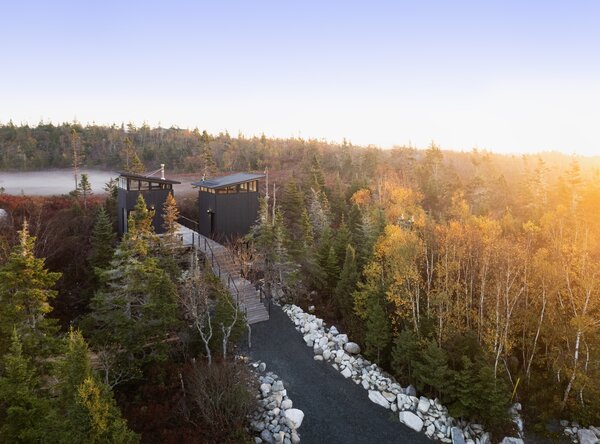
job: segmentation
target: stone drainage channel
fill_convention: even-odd
[[[404,389],[390,376],[360,355],[360,347],[349,340],[347,335],[341,333],[333,326],[326,330],[323,320],[303,311],[300,307],[293,305],[284,305],[283,310],[295,325],[296,330],[300,331],[307,346],[313,348],[315,361],[327,361],[346,378],[354,381],[368,391],[368,396],[371,401],[398,414],[399,421],[417,432],[424,432],[429,438],[452,444],[491,444],[490,436],[481,425],[457,420],[448,415],[448,409],[437,401],[422,396],[417,399],[415,389],[411,386]],[[520,405],[516,404],[511,409],[513,420],[522,433],[522,422],[519,416]],[[523,444],[523,439],[506,437],[501,443],[505,444]]]

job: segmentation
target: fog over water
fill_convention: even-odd
[[[4,188],[4,192],[8,194],[18,195],[22,194],[29,195],[56,195],[67,194],[75,188],[75,181],[72,169],[57,169],[55,170],[25,172],[6,172],[0,171],[0,188]],[[93,170],[85,169],[80,171],[79,180],[82,172],[87,174],[92,186],[92,192],[98,194],[104,193],[105,184],[112,178],[118,178],[118,173],[109,171]]]

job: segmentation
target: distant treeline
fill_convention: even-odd
[[[250,137],[232,137],[228,132],[213,134],[194,129],[137,127],[131,123],[107,126],[66,123],[58,125],[43,122],[35,126],[8,124],[0,124],[0,170],[14,170],[21,171],[71,167],[75,159],[82,166],[116,169],[125,169],[128,153],[127,138],[148,170],[155,170],[161,162],[174,172],[202,172],[207,167],[213,172],[253,170],[291,170],[317,153],[321,156],[321,163],[326,171],[339,173],[342,179],[360,179],[376,172],[378,165],[395,166],[405,171],[424,158],[424,150],[406,147],[384,150],[371,146],[357,146],[350,143],[332,143],[317,139]],[[506,180],[516,177],[529,165],[533,168],[540,157],[554,176],[564,171],[570,162],[570,156],[557,153],[545,153],[538,155],[516,156],[499,155],[483,151],[457,152],[443,151],[445,164],[451,165],[460,179],[477,174],[490,178],[491,171],[496,179],[502,175]],[[580,162],[584,175],[600,167],[600,156]]]

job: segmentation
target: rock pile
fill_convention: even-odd
[[[416,390],[411,386],[404,388],[387,373],[361,356],[359,345],[349,341],[348,336],[339,332],[334,325],[327,329],[324,321],[294,305],[285,305],[283,309],[303,336],[304,343],[313,349],[315,361],[327,361],[346,378],[351,379],[368,391],[368,396],[371,401],[398,414],[399,421],[418,432],[424,432],[428,437],[447,443],[460,444],[490,444],[490,438],[481,425],[458,421],[448,415],[448,410],[437,401],[422,397],[416,397]]]
[[[577,422],[570,422],[565,420],[561,420],[560,424],[564,429],[564,433],[573,443],[586,444],[595,444],[600,443],[600,427],[596,427],[592,426],[585,428],[581,427]]]
[[[282,380],[275,373],[267,372],[263,375],[266,370],[266,365],[263,361],[250,364],[258,374],[260,387],[256,396],[258,400],[258,409],[250,419],[250,428],[260,436],[255,437],[255,443],[280,444],[298,444],[301,440],[297,430],[301,425],[305,415],[301,410],[293,408],[293,402],[288,396]]]

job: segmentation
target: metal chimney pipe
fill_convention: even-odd
[[[165,179],[164,170],[165,164],[161,164],[161,179],[163,180]]]

